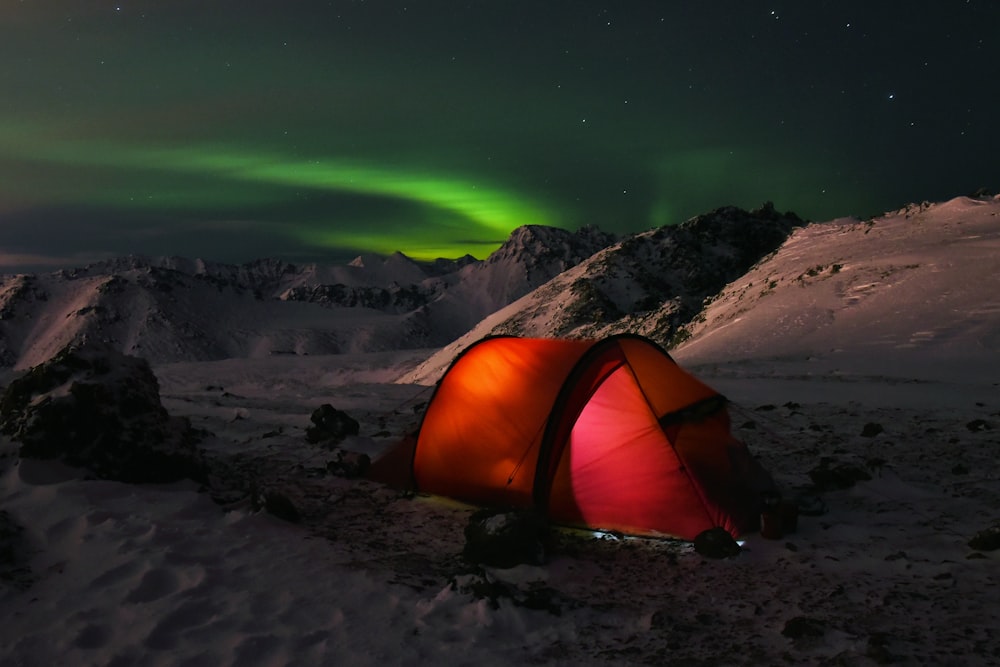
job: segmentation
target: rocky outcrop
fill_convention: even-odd
[[[35,459],[56,459],[70,465],[84,468],[97,477],[128,482],[170,482],[185,478],[206,481],[206,466],[196,445],[197,435],[186,418],[171,417],[161,404],[158,383],[148,363],[142,359],[125,355],[104,345],[65,348],[47,362],[33,368],[10,384],[0,399],[0,430],[20,444],[19,457]]]

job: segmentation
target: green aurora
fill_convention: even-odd
[[[997,90],[979,83],[998,73],[1000,44],[989,26],[1000,10],[981,2],[946,13],[913,12],[911,17],[856,1],[780,13],[764,3],[726,2],[713,8],[639,1],[613,10],[592,2],[503,3],[393,2],[212,3],[96,2],[29,1],[0,6],[0,89],[7,92],[0,104],[0,270],[73,264],[119,253],[176,254],[239,262],[266,255],[305,261],[338,261],[363,252],[403,252],[417,259],[489,254],[519,225],[540,224],[575,229],[587,224],[622,234],[680,221],[721,205],[755,206],[766,200],[811,219],[874,214],[914,200],[960,195],[999,179],[992,116]]]

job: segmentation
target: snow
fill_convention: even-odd
[[[997,253],[1000,201],[957,200],[939,206],[916,207],[868,222],[845,221],[809,226],[716,298],[675,358],[731,398],[734,429],[792,497],[802,490],[822,458],[858,466],[872,477],[849,488],[820,493],[825,514],[800,517],[798,531],[774,541],[747,534],[742,554],[728,560],[706,560],[687,543],[560,530],[544,565],[499,570],[462,561],[463,528],[474,507],[317,472],[331,453],[304,440],[311,410],[326,402],[358,419],[362,431],[343,446],[375,455],[416,424],[431,387],[394,381],[413,372],[434,350],[191,361],[155,364],[165,408],[214,434],[203,444],[210,455],[290,496],[306,517],[299,525],[285,522],[238,499],[221,507],[193,483],[141,486],[85,479],[81,471],[15,458],[13,444],[3,442],[0,457],[0,507],[24,528],[31,585],[0,580],[0,664],[160,665],[857,664],[987,665],[1000,663],[999,551],[977,552],[967,545],[974,534],[1000,522],[1000,375]],[[883,427],[876,436],[861,435],[869,423]],[[797,278],[820,264],[826,271]],[[760,296],[768,278],[778,284]]]

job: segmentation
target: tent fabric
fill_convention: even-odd
[[[678,366],[664,349],[646,338],[625,334],[597,341],[492,337],[478,341],[461,353],[442,377],[428,405],[415,443],[409,443],[412,478],[418,490],[476,503],[541,510],[555,522],[640,535],[661,535],[692,539],[705,529],[721,526],[735,536],[758,527],[760,493],[770,485],[770,478],[754,461],[744,445],[732,436],[724,397]],[[393,463],[381,469],[397,468],[401,455]]]

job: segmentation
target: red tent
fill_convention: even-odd
[[[660,346],[640,336],[620,335],[598,341],[493,337],[476,342],[457,357],[439,382],[414,441],[374,463],[373,477],[385,479],[405,466],[419,490],[481,504],[540,509],[554,522],[645,535],[667,535],[688,539],[719,525],[735,536],[758,527],[761,492],[772,487],[770,478],[732,435],[724,397],[679,367]]]

